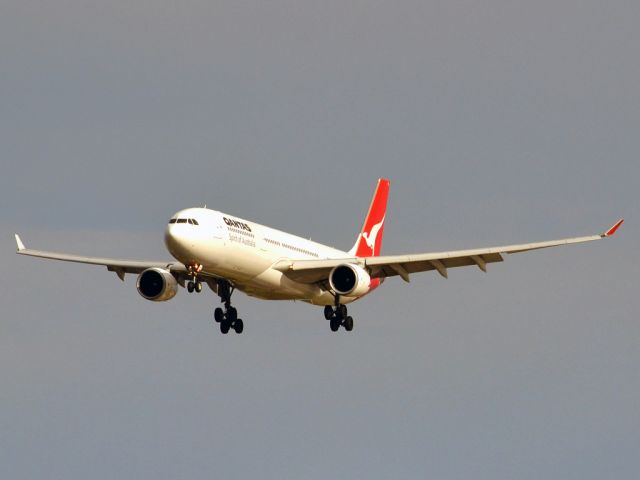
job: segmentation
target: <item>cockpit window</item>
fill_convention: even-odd
[[[169,224],[173,224],[178,223],[182,224],[187,223],[193,225],[199,225],[198,221],[196,219],[188,218],[190,219],[182,218],[173,218],[169,220]]]

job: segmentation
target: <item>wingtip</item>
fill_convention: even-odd
[[[19,252],[25,250],[26,248],[19,235],[17,234],[15,234],[15,238],[17,246],[17,251]]]
[[[605,237],[613,236],[620,226],[624,223],[624,219],[622,217],[620,220],[613,225],[610,229],[606,231],[603,235]]]

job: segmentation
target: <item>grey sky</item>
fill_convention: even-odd
[[[5,0],[0,6],[0,121],[3,172],[0,183],[3,276],[0,297],[0,477],[5,478],[305,478],[398,478],[565,479],[636,478],[640,453],[640,358],[638,214],[640,178],[639,3],[628,1],[259,2],[149,1],[110,2]],[[331,334],[320,309],[301,304],[261,302],[239,294],[233,298],[245,321],[245,334],[223,337],[210,321],[216,296],[181,294],[163,305],[142,300],[131,276],[124,284],[103,269],[16,257],[12,233],[19,230],[29,246],[100,255],[167,259],[161,235],[168,216],[180,208],[203,204],[344,248],[351,247],[378,176],[392,179],[383,253],[480,246],[597,233],[623,215],[628,219],[617,237],[607,242],[508,257],[485,275],[473,268],[451,272],[448,282],[433,274],[416,275],[409,286],[395,279],[351,308],[356,322],[354,333]]]

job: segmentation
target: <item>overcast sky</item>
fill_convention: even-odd
[[[59,1],[3,0],[0,4],[0,215],[2,276],[0,282],[0,477],[13,479],[240,478],[636,479],[640,464],[640,327],[638,217],[640,182],[640,4],[636,1],[289,1]],[[140,298],[130,275],[124,284],[103,268],[16,257],[13,232],[34,248],[145,259],[169,259],[161,238],[168,217],[181,208],[204,205],[347,249],[355,239],[378,176],[392,181],[383,253],[419,252],[550,239],[601,232],[623,215],[628,221],[612,240],[508,257],[485,274],[474,268],[451,271],[447,281],[432,272],[414,276],[409,286],[396,278],[349,309],[355,319],[354,332],[331,333],[320,309],[299,303],[263,302],[236,293],[233,300],[246,324],[244,334],[222,336],[211,319],[217,296],[180,293],[172,301],[156,304]]]

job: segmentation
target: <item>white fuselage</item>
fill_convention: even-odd
[[[171,255],[187,266],[201,266],[202,272],[229,280],[239,289],[249,295],[264,299],[285,300],[300,300],[319,305],[333,305],[336,299],[329,291],[315,284],[300,283],[292,280],[272,266],[284,260],[352,258],[349,253],[243,219],[205,208],[190,208],[174,213],[165,233],[165,243]],[[353,302],[358,297],[341,297],[341,303]]]

